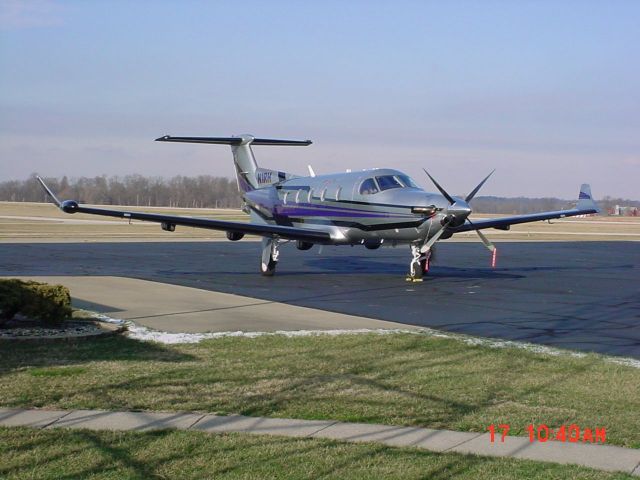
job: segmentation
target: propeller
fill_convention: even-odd
[[[455,202],[455,201],[438,183],[427,171],[427,170],[423,168],[423,170],[433,183],[440,192],[449,202],[452,206]]]
[[[472,211],[468,204],[475,196],[485,183],[495,171],[494,169],[465,197],[464,201],[460,200],[456,200],[448,194],[444,188],[423,168],[423,170],[443,196],[446,198],[452,208],[447,208],[447,215],[442,222],[443,227],[432,237],[425,243],[421,249],[423,253],[428,251],[440,238],[450,226],[459,226],[467,222],[471,225],[475,226],[468,217]],[[495,268],[497,249],[493,243],[479,230],[475,229],[475,233],[477,234],[484,245],[492,254],[492,267]]]
[[[469,202],[477,193],[484,184],[495,171],[495,168],[466,196],[465,201],[465,202]]]

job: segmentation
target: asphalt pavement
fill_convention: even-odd
[[[196,288],[410,325],[431,327],[453,332],[640,358],[640,242],[498,242],[498,264],[496,269],[489,268],[490,256],[480,243],[443,243],[438,246],[436,261],[427,279],[418,285],[404,281],[410,256],[407,247],[387,248],[371,251],[358,247],[324,247],[320,254],[317,247],[304,253],[289,245],[283,246],[276,276],[269,279],[258,274],[260,248],[258,242],[236,242],[125,243],[3,244],[0,248],[0,276],[115,276],[133,278]]]

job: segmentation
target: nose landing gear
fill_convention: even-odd
[[[411,245],[412,259],[410,263],[409,273],[406,278],[406,281],[411,282],[422,282],[424,274],[427,274],[430,268],[431,258],[432,253],[431,248],[428,249],[424,252],[421,251],[421,247],[415,245]]]

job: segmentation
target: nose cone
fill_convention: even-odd
[[[455,203],[447,208],[447,215],[453,217],[449,224],[454,227],[460,226],[465,223],[466,219],[472,212],[471,208],[467,202],[461,199],[454,198]]]

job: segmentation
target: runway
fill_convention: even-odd
[[[0,250],[0,276],[84,275],[129,277],[192,287],[412,325],[428,326],[448,331],[640,358],[640,243],[633,242],[499,242],[498,269],[489,269],[489,253],[478,243],[442,243],[438,249],[436,262],[429,277],[422,284],[407,284],[404,279],[409,259],[408,248],[369,250],[358,247],[325,247],[321,255],[316,249],[302,253],[290,245],[283,246],[277,275],[270,279],[258,274],[259,246],[256,242],[221,242],[135,243],[3,244]]]

